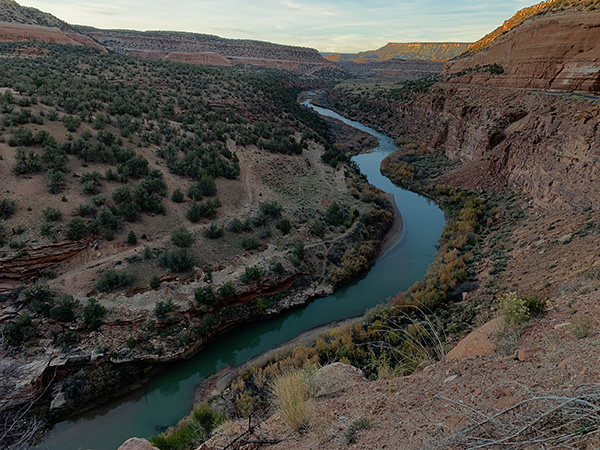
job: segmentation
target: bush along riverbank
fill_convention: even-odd
[[[317,367],[335,362],[347,363],[361,369],[367,378],[371,380],[411,374],[419,365],[443,359],[450,341],[471,327],[477,312],[475,305],[463,299],[463,293],[476,288],[477,262],[483,258],[482,243],[484,237],[497,231],[496,226],[499,217],[511,217],[514,203],[500,197],[485,198],[475,193],[438,183],[438,178],[456,165],[440,151],[431,151],[405,140],[400,140],[400,150],[387,157],[382,164],[383,173],[398,185],[420,193],[434,200],[444,211],[447,222],[439,242],[439,250],[425,277],[407,290],[389,299],[388,304],[371,309],[360,320],[320,333],[312,343],[278,350],[237,370],[228,386],[219,395],[209,399],[202,397],[214,411],[232,418],[247,417],[268,417],[272,412],[274,388],[281,378],[297,372],[309,386]],[[161,449],[172,448],[162,444],[171,437],[177,440],[192,423],[192,419],[185,419],[176,427],[165,432],[153,441]],[[189,443],[176,448],[194,448]]]

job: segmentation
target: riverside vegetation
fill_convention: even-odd
[[[474,305],[462,302],[462,292],[472,289],[475,265],[482,257],[482,238],[492,231],[487,221],[497,213],[501,198],[485,199],[474,193],[439,184],[435,180],[447,170],[455,166],[442,152],[429,152],[409,141],[399,139],[400,150],[387,158],[383,165],[383,172],[396,183],[434,198],[445,211],[447,223],[440,241],[439,250],[423,281],[417,282],[406,292],[389,299],[389,305],[372,308],[361,320],[319,334],[314,343],[274,352],[268,359],[242,367],[226,391],[203,406],[232,418],[252,416],[265,419],[274,408],[293,430],[316,427],[309,417],[307,401],[316,389],[314,375],[318,367],[337,362],[346,363],[359,368],[371,380],[411,374],[422,363],[444,359],[447,346],[446,336],[459,334],[470,328],[476,314]],[[190,418],[151,441],[160,448],[193,449],[197,442],[180,443],[173,447],[163,443],[177,440],[189,426]],[[347,430],[347,443],[353,442],[357,430],[370,427],[368,420],[363,418]],[[514,208],[509,201],[509,210]]]

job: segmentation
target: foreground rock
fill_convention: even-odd
[[[124,444],[120,446],[118,450],[159,450],[150,444],[147,440],[138,438],[132,438],[127,440]]]

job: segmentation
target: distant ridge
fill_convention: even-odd
[[[239,65],[250,65],[282,69],[303,74],[311,74],[319,70],[339,71],[336,65],[326,60],[314,49],[259,41],[224,38],[212,35],[196,33],[168,31],[103,30],[87,26],[70,25],[52,15],[33,8],[24,7],[12,0],[0,0],[0,42],[9,42],[38,41],[62,44],[83,45],[130,56],[165,60],[200,65],[228,66]]]
[[[169,31],[104,30],[88,27],[76,27],[79,31],[86,34],[113,52],[132,56],[183,62],[202,65],[230,66],[235,65],[251,65],[283,69],[300,73],[308,74],[321,69],[336,69],[335,65],[322,57],[315,49],[250,40],[222,38],[218,36],[198,33]]]
[[[468,43],[443,42],[422,43],[416,42],[414,43],[390,43],[376,50],[361,52],[354,54],[328,53],[323,55],[330,61],[341,63],[345,62],[364,63],[383,62],[393,60],[419,60],[435,62],[445,62],[466,51],[470,44]]]

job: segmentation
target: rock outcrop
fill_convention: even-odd
[[[118,450],[159,450],[150,444],[147,440],[138,438],[132,438],[127,440],[124,444],[120,446]]]
[[[448,62],[444,72],[455,77],[452,81],[458,83],[489,85],[514,88],[545,89],[568,91],[600,91],[600,14],[598,10],[567,9],[563,11],[553,12],[532,16],[516,27],[495,38],[488,48],[464,58]],[[482,67],[499,64],[505,73],[495,76],[484,70],[477,70],[478,66]]]
[[[446,356],[445,361],[449,362],[455,360],[462,361],[471,358],[481,356],[489,356],[493,354],[494,350],[494,345],[492,341],[494,335],[501,326],[502,322],[502,318],[495,318],[473,331],[459,342]]]

